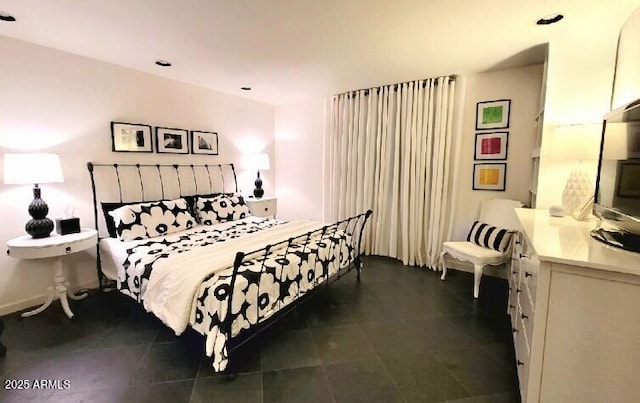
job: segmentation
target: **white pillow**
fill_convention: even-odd
[[[249,209],[241,195],[220,195],[212,197],[197,197],[196,209],[200,224],[209,225],[241,219],[250,216]]]
[[[160,236],[184,230],[191,228],[195,224],[195,220],[189,211],[187,203],[183,197],[179,199],[126,205],[112,211],[108,213],[113,217],[118,237],[124,241],[138,240]]]

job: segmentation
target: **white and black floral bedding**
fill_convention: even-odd
[[[212,356],[214,369],[221,371],[226,368],[228,357],[226,347],[227,339],[265,319],[328,278],[340,268],[348,265],[356,256],[352,237],[342,230],[321,231],[321,224],[309,222],[291,222],[253,217],[216,225],[197,227],[185,232],[134,243],[127,251],[127,257],[119,274],[118,285],[120,291],[142,303],[179,335],[188,324],[207,337],[207,355]],[[284,249],[275,248],[266,255],[245,258],[235,281],[231,318],[233,323],[230,336],[224,326],[233,271],[233,258],[238,251],[248,252],[307,233],[313,231],[312,235],[299,238]]]
[[[207,336],[206,347],[206,354],[212,357],[213,367],[216,371],[224,371],[228,362],[227,342],[229,337],[235,337],[242,331],[269,318],[278,311],[302,296],[352,262],[356,256],[352,236],[343,231],[335,230],[329,233],[315,232],[306,243],[301,239],[285,248],[276,249],[266,255],[261,255],[244,261],[235,280],[231,312],[231,335],[227,334],[224,322],[228,314],[228,300],[231,288],[232,271],[228,270],[210,276],[199,287],[190,319],[191,326],[197,331]]]
[[[280,220],[252,217],[216,226],[198,226],[192,230],[163,237],[158,237],[141,243],[139,242],[126,249],[127,257],[122,265],[123,269],[119,273],[117,284],[118,289],[123,293],[132,297],[138,302],[142,301],[150,275],[155,263],[160,260],[169,259],[174,253],[183,253],[196,248],[223,242],[277,226],[286,223]]]

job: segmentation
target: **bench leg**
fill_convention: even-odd
[[[483,270],[483,266],[481,265],[474,265],[474,287],[473,294],[476,300],[479,296],[479,289]]]
[[[440,261],[442,269],[443,272],[441,276],[441,280],[445,280],[446,276],[447,270],[446,264],[445,257],[446,252],[444,250],[442,253],[441,251]]]

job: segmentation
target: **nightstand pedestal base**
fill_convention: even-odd
[[[45,303],[41,306],[33,310],[21,314],[22,317],[28,317],[36,315],[42,312],[50,306],[56,296],[60,299],[62,307],[66,315],[71,319],[74,315],[70,308],[68,301],[68,297],[74,300],[80,300],[86,297],[87,293],[77,295],[71,292],[69,288],[69,282],[65,279],[61,257],[56,257],[54,261],[55,272],[54,277],[54,285],[48,288],[48,297]]]

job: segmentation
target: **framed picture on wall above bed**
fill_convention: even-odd
[[[499,100],[480,102],[477,103],[476,119],[476,130],[493,129],[504,129],[509,128],[510,106],[511,100],[503,99],[504,100]]]
[[[191,150],[192,154],[218,155],[218,134],[215,132],[195,131],[191,131]]]
[[[156,148],[158,153],[189,154],[188,135],[188,131],[186,130],[174,128],[156,127]]]
[[[473,175],[473,190],[481,190],[504,191],[506,187],[506,163],[479,163],[474,164]]]
[[[480,133],[476,133],[475,138],[475,143],[474,160],[507,160],[508,132],[482,132]]]
[[[152,128],[148,125],[111,121],[112,152],[153,152],[152,141]]]

